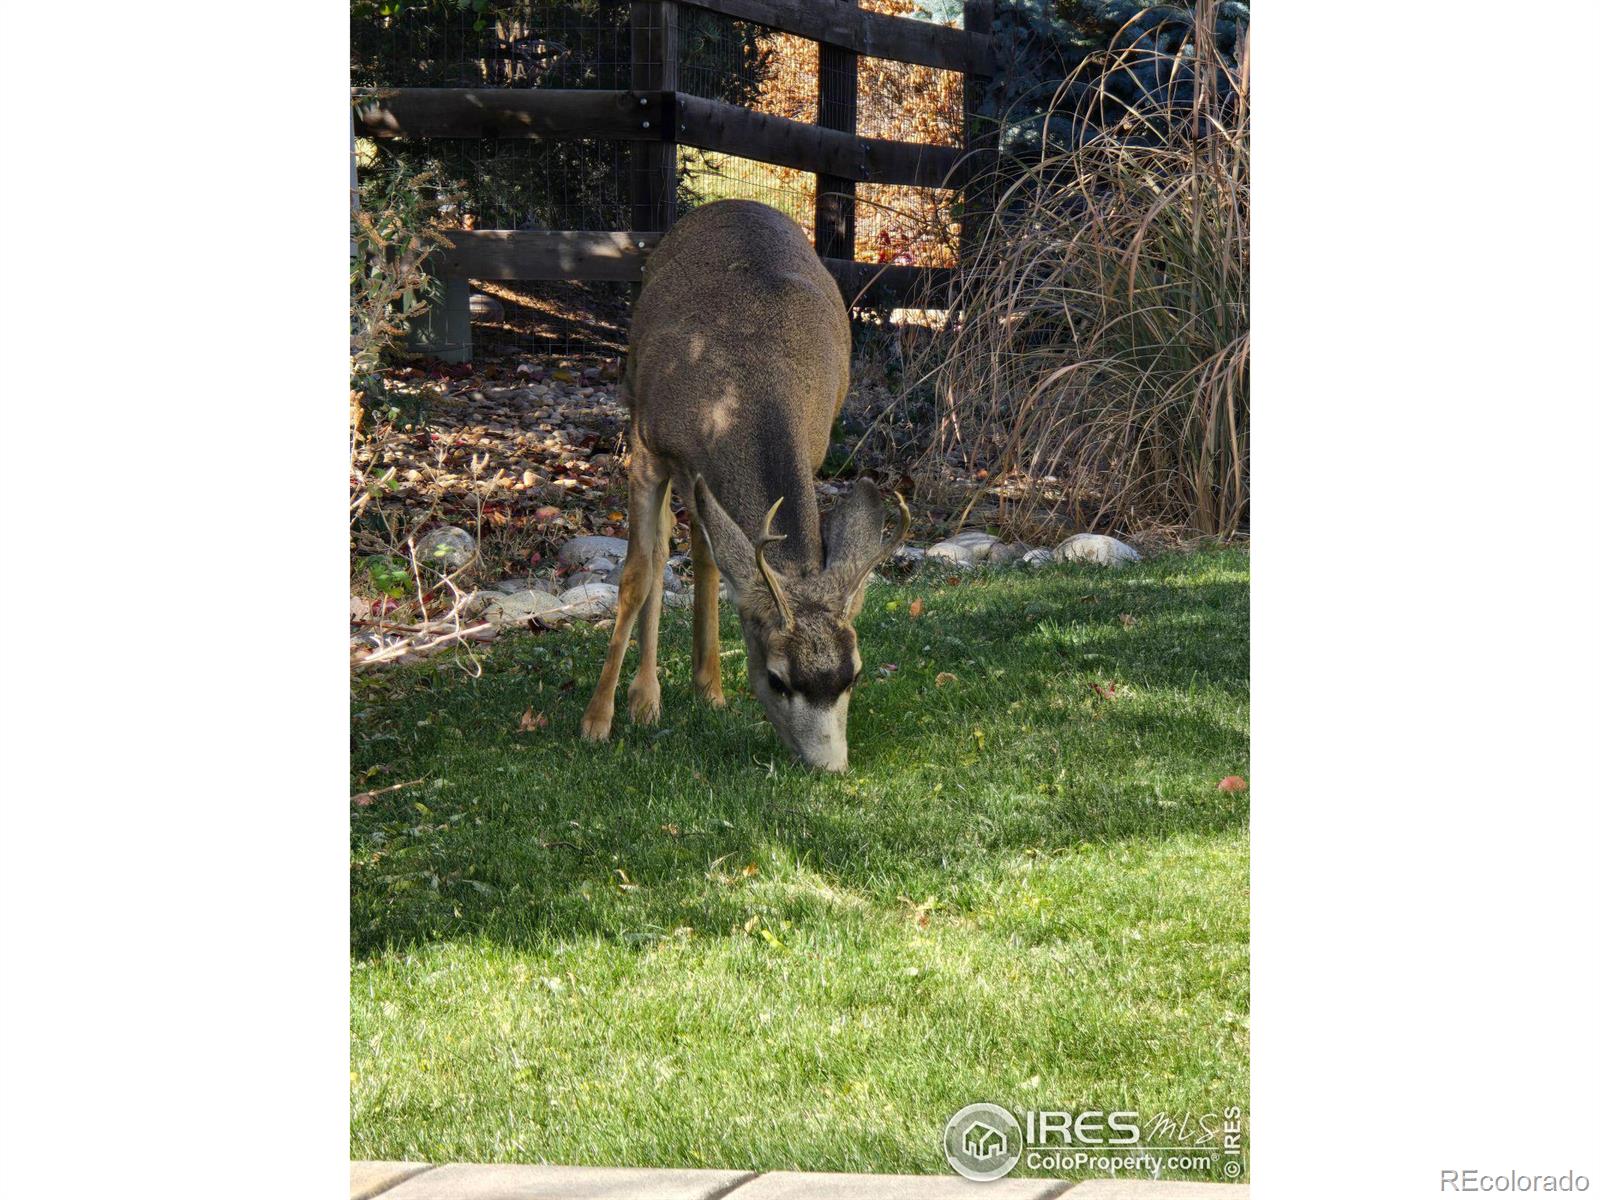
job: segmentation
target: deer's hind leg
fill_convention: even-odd
[[[693,626],[693,679],[697,694],[714,707],[722,707],[725,703],[721,680],[718,607],[720,576],[712,555],[709,542],[700,526],[691,516],[691,553],[694,581]]]
[[[579,726],[584,739],[599,741],[609,737],[614,713],[615,692],[630,634],[653,594],[658,598],[654,615],[659,616],[660,569],[655,566],[661,535],[661,517],[666,505],[669,478],[665,468],[636,441],[629,476],[629,541],[618,592],[617,616],[596,687]],[[650,634],[651,677],[654,676],[654,622]]]

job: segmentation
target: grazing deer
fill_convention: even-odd
[[[833,772],[847,769],[846,721],[850,695],[863,667],[853,627],[869,575],[905,539],[910,515],[898,494],[899,528],[891,540],[883,540],[884,504],[875,486],[863,480],[821,522],[813,485],[848,384],[851,330],[839,291],[797,224],[771,207],[730,199],[699,207],[676,224],[649,258],[635,311],[621,392],[630,408],[629,542],[620,585],[615,629],[581,728],[586,739],[603,740],[611,733],[616,688],[631,629],[639,623],[639,662],[628,696],[632,720],[647,725],[658,719],[657,639],[671,526],[670,493],[675,485],[688,500],[694,577],[693,678],[697,694],[717,708],[724,704],[719,655],[718,582],[725,577],[743,629],[750,684],[781,739],[806,765]]]

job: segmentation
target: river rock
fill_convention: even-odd
[[[473,536],[457,526],[442,526],[429,531],[416,543],[416,558],[419,565],[430,567],[442,574],[448,574],[466,565],[477,551]]]
[[[1062,562],[1084,562],[1113,567],[1121,567],[1127,563],[1139,561],[1141,556],[1133,547],[1115,538],[1102,534],[1081,533],[1070,536],[1057,546],[1052,553],[1055,560]]]
[[[669,563],[663,568],[663,583],[664,591],[669,594],[683,590],[683,582]],[[624,568],[622,564],[617,564],[604,574],[604,581],[620,587]],[[597,564],[590,563],[590,571],[598,570]]]
[[[484,619],[498,626],[520,625],[532,618],[547,617],[561,612],[563,605],[560,599],[543,590],[531,588],[512,593],[489,592],[485,594],[486,603],[482,615]]]
[[[578,618],[601,616],[615,612],[617,606],[618,590],[615,585],[601,582],[591,582],[567,589],[558,598],[562,608],[567,615]]]
[[[926,557],[966,565],[1007,562],[1021,555],[1026,548],[1006,544],[996,537],[985,532],[973,530],[961,532],[928,548]]]
[[[535,576],[511,577],[487,586],[486,592],[512,594],[528,590],[535,590],[554,595],[557,591],[551,580]]]
[[[586,566],[596,558],[609,558],[613,563],[622,561],[626,554],[627,544],[626,539],[594,535],[573,538],[563,545],[558,553],[558,561],[567,565]]]

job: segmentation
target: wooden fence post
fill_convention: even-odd
[[[637,107],[641,130],[660,130],[660,140],[636,141],[631,150],[631,227],[634,232],[664,232],[670,228],[676,217],[677,172],[675,115],[669,103],[663,112],[654,96]],[[670,94],[678,89],[678,5],[672,0],[633,0],[630,6],[631,88],[638,93]]]
[[[966,72],[964,87],[964,148],[967,156],[963,169],[966,181],[962,190],[962,214],[960,240],[960,255],[963,265],[967,263],[982,234],[981,223],[989,220],[997,196],[998,130],[992,118],[982,118],[978,112],[991,82],[991,76],[972,73]],[[990,39],[993,31],[994,0],[964,0],[963,23],[966,32]]]
[[[857,130],[858,86],[858,55],[852,50],[824,42],[819,44],[817,125],[823,128],[842,131],[854,136]],[[819,173],[816,178],[815,231],[814,241],[817,252],[822,258],[855,259],[855,180]],[[820,0],[825,4],[856,7],[859,0]]]

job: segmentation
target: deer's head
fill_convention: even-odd
[[[847,718],[851,693],[863,669],[853,622],[860,611],[869,574],[893,552],[909,531],[910,517],[904,501],[896,494],[899,524],[894,537],[883,539],[885,505],[875,485],[863,479],[827,516],[822,531],[824,558],[821,570],[803,575],[785,574],[767,560],[767,549],[784,538],[770,530],[781,499],[768,511],[760,534],[754,544],[725,512],[700,477],[692,488],[695,516],[706,536],[719,570],[725,579],[742,624],[751,686],[782,741],[809,767],[841,773],[848,767]]]

